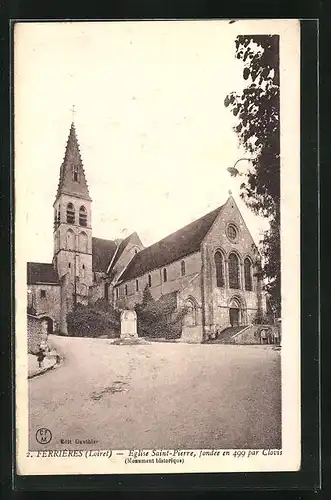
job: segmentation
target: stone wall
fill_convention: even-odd
[[[261,344],[261,336],[260,334],[262,328],[270,331],[272,337],[276,335],[280,340],[280,330],[278,326],[272,325],[250,325],[249,327],[240,332],[234,337],[231,339],[230,343],[241,344]],[[275,342],[278,343],[280,342]]]
[[[105,287],[107,275],[106,273],[99,272],[95,272],[94,274],[94,278],[93,285],[90,287],[89,292],[89,302],[94,303],[98,300],[101,299],[105,299]],[[110,284],[108,291],[108,302],[112,303],[112,287]]]
[[[36,317],[32,315],[27,315],[27,322],[28,354],[35,354],[38,352],[40,344],[47,341],[47,327],[45,321],[40,318]]]
[[[28,306],[34,309],[35,314],[39,317],[43,315],[43,316],[51,318],[55,324],[55,330],[60,322],[61,296],[61,289],[60,285],[54,284],[55,285],[47,284],[35,284],[33,285],[28,285]]]
[[[163,295],[176,291],[181,290],[188,286],[191,281],[201,269],[201,263],[200,252],[196,252],[172,263],[162,268],[155,269],[137,278],[138,284],[138,292],[137,289],[136,279],[125,282],[116,287],[119,291],[119,298],[116,300],[116,289],[115,292],[115,306],[128,309],[133,308],[136,303],[141,303],[143,296],[143,291],[148,282],[148,274],[151,274],[151,281],[152,285],[150,289],[152,296],[156,300]],[[192,295],[198,298],[200,297],[200,285],[199,280],[193,284]],[[181,262],[185,260],[185,276],[181,276]],[[162,272],[165,267],[167,270],[167,281],[164,283]],[[125,286],[126,284],[128,294],[125,296]]]

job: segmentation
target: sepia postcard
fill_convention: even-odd
[[[300,409],[300,23],[296,20],[154,20],[148,21],[61,21],[15,22],[13,26],[15,229],[15,310],[16,463],[18,475],[108,474],[299,471],[301,462]]]

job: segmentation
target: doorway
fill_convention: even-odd
[[[237,308],[233,308],[233,307],[229,309],[230,323],[232,327],[240,326],[239,325],[239,309]]]
[[[47,334],[52,334],[54,329],[53,328],[53,320],[49,317],[44,317],[41,319],[45,322],[46,326],[46,330]]]

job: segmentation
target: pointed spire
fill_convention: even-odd
[[[60,170],[60,177],[56,197],[57,198],[63,193],[80,197],[86,200],[91,200],[89,193],[82,161],[74,122],[72,121],[66,147],[64,158]]]

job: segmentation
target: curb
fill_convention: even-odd
[[[56,359],[55,359],[53,364],[47,367],[29,375],[28,374],[28,379],[30,379],[43,374],[52,369],[54,369],[54,367],[59,365],[56,361]]]

